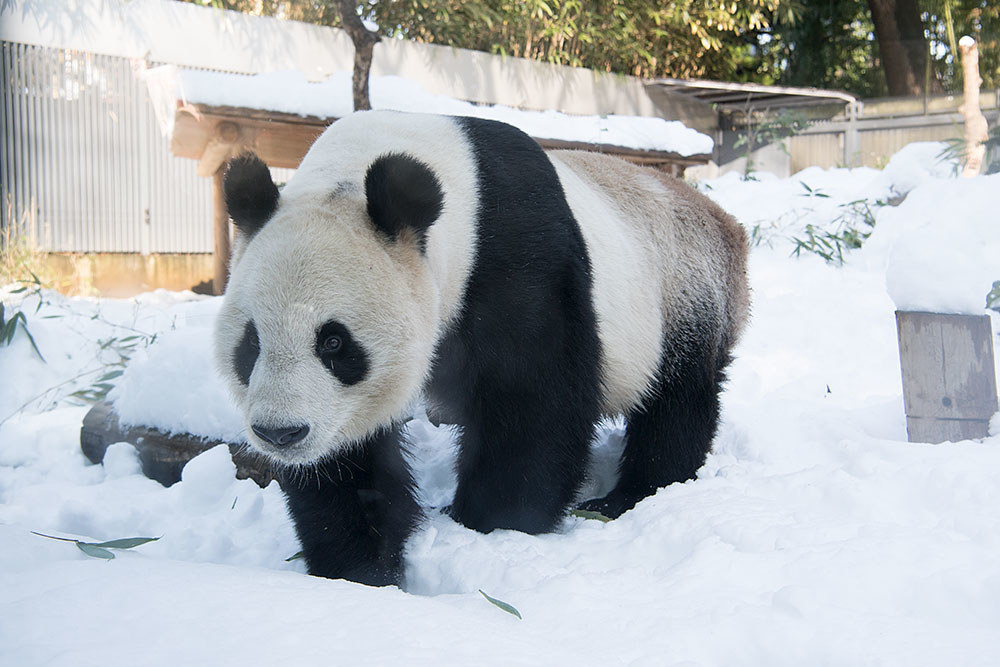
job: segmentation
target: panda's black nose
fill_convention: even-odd
[[[300,441],[306,437],[310,430],[308,425],[296,425],[276,427],[266,427],[258,425],[252,425],[251,427],[254,433],[263,440],[275,446],[287,446]]]

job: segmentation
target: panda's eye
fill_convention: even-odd
[[[322,350],[326,353],[336,353],[341,349],[343,342],[340,336],[336,335],[330,335],[325,338],[322,343]]]
[[[319,361],[330,370],[335,378],[345,386],[351,386],[361,381],[367,376],[369,369],[369,359],[365,349],[345,325],[335,320],[330,320],[317,329],[315,341],[315,353]]]

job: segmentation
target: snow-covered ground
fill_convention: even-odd
[[[406,592],[307,577],[293,555],[298,546],[278,489],[236,480],[226,449],[217,447],[188,464],[181,482],[167,489],[141,476],[131,445],[112,445],[102,467],[88,464],[79,450],[79,427],[87,408],[70,395],[98,384],[125,355],[132,359],[112,395],[123,417],[166,428],[232,437],[241,428],[210,369],[208,335],[220,300],[160,291],[131,300],[67,299],[53,293],[3,293],[7,310],[22,308],[45,364],[21,331],[0,358],[0,665],[352,664],[705,665],[1000,665],[1000,418],[985,441],[935,445],[907,444],[892,302],[981,314],[992,280],[1000,280],[1000,175],[959,182],[932,159],[939,147],[914,144],[883,170],[808,170],[784,180],[760,173],[754,182],[730,175],[699,186],[742,220],[758,242],[752,253],[753,320],[733,363],[715,449],[695,481],[668,487],[611,524],[568,517],[558,533],[536,537],[502,530],[481,536],[434,511],[408,547]],[[424,503],[431,509],[447,503],[452,490],[450,432],[418,418],[409,425]],[[30,531],[96,541],[141,535],[162,538],[103,560]],[[606,424],[598,438],[591,491],[608,486],[621,436],[620,424]],[[828,253],[851,230],[867,233],[866,210],[877,223],[861,250],[841,250],[843,267],[823,261],[809,247]],[[521,621],[486,601],[479,589],[518,608]]]

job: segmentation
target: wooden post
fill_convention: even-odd
[[[896,315],[908,437],[910,442],[936,443],[987,437],[990,419],[998,410],[996,377],[992,341],[993,336],[990,318],[985,315],[954,315],[920,312],[897,311]]]
[[[214,244],[214,260],[213,293],[217,295],[223,294],[228,280],[228,267],[231,254],[230,223],[224,195],[224,179],[227,166],[225,163],[218,167],[213,176],[212,188],[213,198]]]
[[[960,110],[965,119],[966,161],[962,176],[968,178],[976,176],[980,173],[985,155],[985,143],[988,137],[988,125],[980,107],[980,89],[981,81],[978,64],[978,48],[974,39],[967,35],[958,40],[961,53],[964,82],[964,100]]]
[[[229,218],[224,195],[224,179],[228,161],[240,148],[241,132],[239,126],[231,122],[219,122],[215,128],[214,133],[204,148],[198,163],[198,175],[204,177],[212,177],[213,206],[214,254],[213,294],[220,295],[224,292],[228,279],[228,266],[231,253],[231,240]]]

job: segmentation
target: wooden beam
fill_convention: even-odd
[[[213,135],[208,141],[198,162],[197,172],[200,177],[211,177],[236,154],[239,152],[240,147],[239,142],[241,134],[239,126],[229,121],[224,121],[217,124]]]
[[[302,117],[291,114],[229,107],[195,106],[177,110],[170,151],[175,155],[201,161],[206,151],[216,150],[209,145],[219,133],[218,127],[224,123],[237,124],[240,132],[239,145],[254,152],[271,167],[296,168],[315,140],[335,118]],[[682,156],[676,152],[644,150],[605,144],[534,138],[545,149],[587,150],[611,154],[637,163],[655,165],[670,163],[685,166],[708,163],[709,155]],[[212,162],[211,155],[205,162]]]
[[[239,150],[248,149],[253,151],[271,167],[296,168],[307,151],[326,126],[312,122],[291,122],[287,120],[274,121],[253,117],[244,118],[228,113],[215,114],[209,109],[202,109],[196,114],[186,110],[179,110],[176,115],[170,148],[174,155],[205,162],[205,166],[199,168],[199,174],[209,178],[215,173],[209,169],[225,151],[226,128],[238,123],[239,136],[235,144]]]

